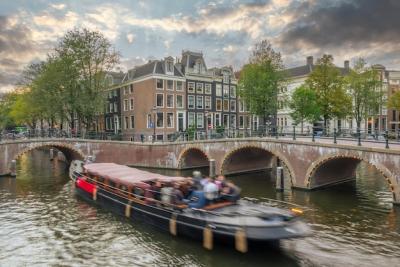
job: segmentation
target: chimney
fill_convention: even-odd
[[[344,63],[344,67],[346,70],[350,69],[350,67],[349,60],[345,60]]]
[[[308,56],[306,59],[307,64],[308,66],[312,66],[313,64],[313,56]]]

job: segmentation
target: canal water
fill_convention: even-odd
[[[242,188],[243,195],[267,203],[269,198],[290,201],[309,208],[303,218],[313,228],[313,236],[303,239],[282,242],[279,249],[265,249],[244,254],[222,247],[217,247],[212,251],[206,251],[199,243],[185,239],[172,237],[141,223],[132,223],[107,211],[89,205],[75,196],[66,172],[67,166],[62,162],[48,160],[48,152],[39,150],[23,156],[19,161],[17,178],[0,177],[0,266],[179,266],[214,266],[218,267],[257,266],[400,266],[400,211],[393,208],[391,203],[392,197],[385,180],[373,168],[363,165],[358,168],[356,182],[315,192],[287,191],[280,193],[275,192],[273,183],[267,173],[229,177]]]

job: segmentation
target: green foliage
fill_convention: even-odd
[[[309,88],[304,85],[298,88],[293,92],[289,105],[292,110],[290,115],[293,119],[296,124],[301,124],[301,130],[303,133],[303,125],[305,121],[312,123],[318,121],[321,115],[320,108],[317,101],[317,96],[315,91]]]
[[[284,80],[285,76],[282,70],[283,66],[280,54],[274,51],[268,41],[262,41],[261,43],[257,44],[250,59],[250,63],[244,66],[241,71],[238,88],[239,90],[239,95],[248,106],[251,113],[262,117],[266,120],[277,113],[277,97],[279,89],[284,86]]]
[[[382,85],[377,72],[373,68],[366,67],[366,63],[364,59],[360,58],[355,62],[354,67],[350,70],[349,74],[345,79],[347,87],[347,90],[352,99],[352,114],[356,121],[358,127],[360,127],[361,121],[366,118],[368,115],[376,113],[378,110],[382,100],[382,91],[380,90]]]
[[[12,106],[10,111],[10,115],[13,119],[18,125],[27,125],[32,128],[35,128],[37,122],[40,117],[41,113],[40,106],[36,105],[33,97],[32,96],[32,92],[27,88],[20,90],[16,95],[16,99]]]
[[[342,118],[346,117],[351,109],[352,101],[350,95],[346,93],[344,86],[344,82],[339,70],[333,63],[333,57],[330,55],[325,55],[317,61],[315,68],[306,81],[306,86],[315,91],[317,98],[317,103],[320,108],[321,114],[324,119],[324,126],[327,127],[327,120],[333,118]]]
[[[225,127],[221,125],[220,125],[216,127],[216,132],[220,134],[223,133],[224,133],[225,129]]]
[[[2,129],[11,128],[15,126],[16,124],[11,115],[10,114],[12,107],[15,102],[16,98],[16,94],[15,92],[13,93],[8,93],[4,94],[0,100],[0,133]]]
[[[196,130],[195,126],[192,125],[190,126],[186,129],[186,132],[188,136],[188,140],[193,140],[195,138],[195,134]]]
[[[390,96],[388,103],[388,107],[392,109],[399,110],[400,110],[400,91],[398,91],[396,92]]]

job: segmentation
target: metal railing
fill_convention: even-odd
[[[231,128],[227,129],[193,130],[173,133],[168,135],[164,134],[162,139],[156,139],[161,135],[145,134],[141,134],[129,135],[129,141],[146,143],[161,142],[182,142],[204,140],[212,140],[236,138],[236,139],[245,138],[269,138],[289,140],[296,140],[316,142],[329,142],[330,139],[333,144],[339,144],[344,141],[353,141],[356,145],[361,146],[365,143],[383,143],[385,148],[389,148],[391,144],[400,144],[400,130],[393,130],[379,131],[375,129],[365,130],[350,128],[338,128],[306,127],[302,129],[299,127],[282,126],[274,127],[270,127],[260,128],[255,130],[251,129]],[[123,140],[123,133],[86,131],[84,132],[64,131],[57,129],[48,129],[44,130],[30,130],[20,133],[9,131],[3,131],[0,135],[0,141],[47,138],[66,138],[100,140]]]

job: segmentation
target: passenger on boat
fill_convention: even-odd
[[[223,185],[225,182],[225,176],[221,175],[220,175],[216,178],[215,182],[218,187],[219,190],[221,191],[223,187]]]
[[[185,204],[184,200],[184,196],[180,188],[182,186],[177,182],[175,182],[174,185],[172,192],[172,197],[173,203],[171,204],[178,205]]]
[[[241,189],[232,183],[232,182],[229,181],[224,184],[224,185],[221,192],[220,200],[225,200],[233,202],[236,202],[238,199],[239,201]]]
[[[209,181],[209,177],[203,177],[200,182],[202,189],[204,189],[204,188]]]
[[[215,201],[218,197],[219,190],[218,187],[215,182],[212,178],[208,178],[207,181],[207,182],[204,187],[204,192],[206,199],[210,202],[211,202]]]
[[[157,180],[153,181],[155,182],[152,181],[150,190],[151,190],[153,194],[153,198],[156,200],[160,201],[161,199],[161,190],[162,186],[161,181],[157,179]]]

